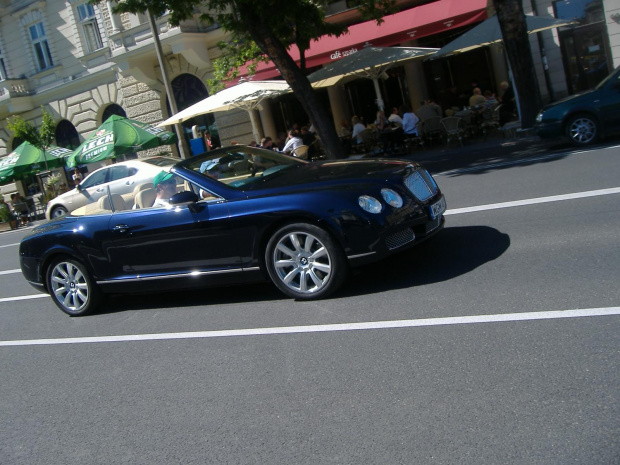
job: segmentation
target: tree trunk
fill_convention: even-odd
[[[521,128],[530,128],[534,125],[536,114],[542,106],[542,102],[538,85],[528,36],[526,23],[521,0],[493,0],[502,33],[504,45],[509,63],[511,68],[519,102],[521,123]]]
[[[309,81],[290,56],[281,42],[270,32],[268,28],[263,26],[261,21],[252,21],[248,26],[248,31],[261,49],[273,62],[285,80],[289,85],[308,116],[319,137],[328,158],[333,159],[345,158],[344,148],[334,126],[332,119],[317,97]]]

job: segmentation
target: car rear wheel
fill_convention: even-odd
[[[303,223],[288,225],[278,230],[270,239],[266,249],[265,258],[267,269],[271,279],[282,292],[298,300],[308,300],[324,298],[331,294],[338,289],[346,277],[348,269],[342,250],[326,231],[314,225]]]
[[[598,123],[594,118],[588,115],[582,114],[573,117],[569,120],[566,129],[566,134],[569,139],[574,145],[583,146],[594,142],[598,137]]]
[[[57,206],[52,209],[51,213],[51,217],[54,218],[67,215],[68,211],[65,207],[61,206]]]
[[[55,304],[64,312],[71,316],[84,316],[94,311],[100,301],[101,293],[84,264],[69,258],[64,258],[53,261],[48,269],[47,276],[48,289]]]

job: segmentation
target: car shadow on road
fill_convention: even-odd
[[[111,295],[107,297],[107,301],[104,306],[105,310],[100,310],[98,314],[109,314],[127,311],[162,309],[169,308],[176,308],[227,305],[238,303],[259,302],[264,302],[287,299],[271,282],[260,282],[251,284],[216,287],[208,287],[197,289],[190,289],[171,291],[154,292],[146,294],[133,294]]]
[[[501,256],[510,247],[510,239],[508,235],[488,226],[447,227],[430,241],[402,254],[396,255],[385,260],[356,269],[337,297],[345,297],[382,292],[398,289],[411,288],[446,281],[465,274]]]
[[[448,227],[430,241],[404,253],[395,255],[385,260],[356,269],[340,290],[335,293],[333,297],[340,298],[352,297],[398,289],[409,288],[445,281],[465,274],[501,256],[510,246],[510,240],[508,235],[488,226]],[[270,282],[262,282],[243,285],[193,290],[144,294],[109,296],[103,313],[108,314],[127,311],[226,305],[253,302],[265,302],[290,299],[284,295]]]

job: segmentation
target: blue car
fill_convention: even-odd
[[[326,298],[342,285],[350,268],[397,254],[437,234],[444,226],[445,199],[430,173],[419,165],[406,160],[376,159],[311,163],[276,152],[250,147],[234,146],[215,150],[180,162],[154,179],[158,186],[145,186],[136,195],[133,204],[117,194],[110,193],[95,203],[36,227],[20,244],[20,263],[23,274],[31,286],[50,294],[59,309],[74,317],[95,311],[105,293],[149,292],[270,280],[286,295],[301,300]]]
[[[620,132],[620,66],[596,86],[594,89],[571,96],[543,107],[536,117],[535,132],[542,138],[565,136],[575,145],[584,146],[592,143],[601,137]]]

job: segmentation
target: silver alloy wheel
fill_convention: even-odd
[[[54,207],[51,213],[51,217],[54,218],[64,216],[68,213],[67,209],[61,206],[57,206],[59,207]]]
[[[576,143],[582,145],[590,143],[595,139],[597,131],[597,125],[591,118],[582,116],[575,119],[570,123],[569,132],[569,137]]]
[[[67,313],[80,313],[88,303],[89,295],[89,285],[86,277],[80,269],[74,263],[63,261],[56,264],[51,272],[50,278],[51,292],[60,305],[62,305]]]
[[[293,231],[282,237],[278,242],[273,250],[273,265],[278,277],[284,285],[296,292],[304,294],[312,294],[318,292],[326,286],[332,273],[332,259],[327,248],[319,239],[310,233],[299,231]]]

